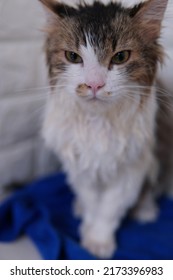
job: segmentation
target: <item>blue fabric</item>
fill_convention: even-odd
[[[80,246],[78,230],[80,223],[72,214],[72,204],[73,196],[66,182],[65,174],[59,174],[48,177],[32,184],[22,190],[17,192],[0,206],[0,241],[8,242],[14,240],[23,234],[28,235],[35,244],[42,255],[43,259],[67,259],[75,260],[79,259],[84,260],[96,258],[90,254]],[[159,201],[160,211],[160,215],[158,219],[155,223],[150,223],[143,225],[127,218],[124,221],[117,234],[118,244],[118,249],[112,259],[173,259],[173,201],[167,198],[163,198]]]

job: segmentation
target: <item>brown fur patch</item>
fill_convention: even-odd
[[[86,96],[88,88],[89,87],[85,84],[82,84],[78,86],[76,90],[76,91],[78,95],[79,96],[83,97]]]

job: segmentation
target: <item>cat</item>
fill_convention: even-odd
[[[46,48],[46,54],[52,91],[47,104],[42,131],[43,136],[47,144],[58,156],[62,163],[70,184],[76,196],[75,211],[82,219],[80,230],[81,242],[82,246],[99,258],[110,258],[117,247],[115,234],[128,210],[137,204],[133,215],[143,222],[155,220],[159,211],[153,198],[151,185],[157,180],[158,172],[158,162],[155,151],[156,139],[156,119],[158,108],[156,92],[156,75],[159,62],[163,62],[163,50],[158,40],[160,36],[162,23],[168,0],[150,0],[127,8],[118,1],[105,0],[97,1],[40,0],[46,7],[48,18]],[[141,204],[137,203],[142,193]],[[147,181],[147,187],[143,192],[143,187]]]

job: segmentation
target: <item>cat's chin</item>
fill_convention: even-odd
[[[80,105],[83,109],[97,114],[98,113],[102,113],[106,111],[111,107],[112,107],[113,104],[112,103],[107,101],[108,100],[101,99],[97,97],[93,97],[86,99],[82,98],[78,99],[78,101]]]
[[[92,97],[86,100],[86,101],[93,104],[97,104],[104,103],[105,105],[106,101],[97,97]]]

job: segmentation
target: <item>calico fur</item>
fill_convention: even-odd
[[[46,109],[42,133],[47,144],[60,158],[68,175],[68,179],[76,195],[77,212],[83,218],[80,230],[81,236],[81,243],[92,253],[102,258],[110,258],[117,246],[114,235],[127,211],[134,206],[139,197],[146,178],[151,182],[155,182],[157,175],[157,161],[155,157],[155,131],[157,107],[155,81],[158,63],[162,61],[163,56],[162,49],[158,41],[160,34],[161,25],[167,1],[150,0],[146,3],[142,3],[131,8],[126,8],[116,1],[96,1],[76,2],[71,5],[68,1],[41,0],[49,10],[49,22],[47,30],[46,54],[52,91]],[[151,188],[144,197],[142,208],[134,214],[144,221],[154,219],[157,214],[157,208],[151,197]],[[129,61],[120,65],[112,65],[111,60],[114,54],[124,50],[131,50]],[[83,63],[73,64],[65,58],[65,51],[71,51],[77,53],[83,59]],[[92,87],[97,88],[97,94],[93,95]],[[145,199],[148,207],[144,207]]]

